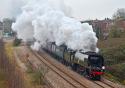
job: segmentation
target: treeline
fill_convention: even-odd
[[[104,57],[105,58],[106,72],[107,73],[109,74],[105,74],[109,77],[109,80],[113,80],[114,82],[114,80],[119,82],[125,85],[125,38],[110,38],[112,39],[108,39],[104,41],[100,41],[101,45],[100,43],[101,53]]]

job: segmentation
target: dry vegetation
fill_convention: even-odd
[[[17,56],[20,61],[20,63],[18,63],[18,65],[21,64],[25,65],[26,69],[25,71],[24,68],[21,66],[19,66],[22,71],[23,69],[23,73],[25,80],[25,84],[27,87],[25,88],[43,88],[44,84],[44,80],[43,82],[44,78],[43,79],[44,75],[45,74],[43,69],[32,69],[34,68],[32,64],[29,60],[27,56],[27,54],[22,51],[21,52],[22,48],[20,46],[16,46],[15,48],[14,46],[14,51],[15,51]]]
[[[38,84],[39,82],[40,77],[38,76],[42,75],[38,73],[40,72],[35,72],[33,71],[31,66],[26,64],[28,63],[24,61],[22,62],[23,59],[21,59],[21,63],[24,63],[27,67],[28,68],[26,72],[24,72],[24,71],[20,66],[18,62],[17,64],[17,61],[13,58],[15,58],[14,54],[13,50],[14,52],[14,48],[12,43],[6,43],[5,45],[5,49],[6,53],[9,58],[9,60],[12,64],[14,62],[16,69],[16,71],[20,71],[21,72],[17,74],[21,77],[21,76],[24,77],[20,80],[24,82],[23,83],[21,86],[24,86],[20,88],[25,88],[23,87],[28,88],[42,88],[38,86],[40,85]],[[13,81],[15,78],[16,77],[13,77]],[[20,87],[15,87],[18,88]]]
[[[9,54],[4,45],[1,39],[0,44],[0,72],[2,77],[3,75],[3,78],[1,77],[3,81],[5,80],[6,81],[6,85],[4,84],[0,86],[1,88],[5,88],[8,87],[6,88],[25,88],[23,84],[22,75],[21,75],[19,70],[16,69],[16,65],[14,60],[9,59]],[[6,86],[7,87],[5,87],[2,86]]]
[[[8,84],[9,88],[26,88],[24,84],[24,80],[23,75],[19,69],[18,68],[17,64],[15,60],[15,58],[13,54],[13,48],[11,43],[5,43],[4,48],[3,46],[4,49],[3,50],[4,54],[3,52],[4,56],[3,60],[4,59],[2,62],[4,66],[3,71],[5,75],[8,82]]]

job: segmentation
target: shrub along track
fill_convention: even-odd
[[[71,72],[67,71],[65,67],[52,61],[53,60],[55,59],[51,59],[52,57],[47,54],[43,51],[39,52],[39,54],[36,52],[32,51],[35,56],[41,61],[45,64],[52,70],[61,77],[67,82],[71,85],[74,87],[72,88],[119,88],[121,87],[116,87],[106,83],[106,82],[97,81],[95,82],[96,81],[91,81],[83,77],[81,78],[82,77],[77,74],[77,77],[75,72],[75,76],[73,72],[73,75]]]

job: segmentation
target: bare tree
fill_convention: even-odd
[[[119,9],[114,13],[113,18],[113,19],[117,20],[115,19],[125,19],[125,8],[121,8]]]

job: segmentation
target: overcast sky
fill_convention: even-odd
[[[102,19],[106,17],[111,17],[114,12],[117,12],[115,11],[119,8],[125,8],[125,0],[65,0],[65,2],[67,2],[73,9],[74,16],[81,19],[94,19],[99,18],[97,19]]]
[[[73,17],[80,19],[94,19],[99,18],[97,19],[102,19],[106,17],[111,17],[114,12],[119,8],[125,8],[125,0],[64,0],[66,4],[70,6],[72,9],[72,10]],[[18,7],[22,5],[22,3],[18,2],[21,0],[0,0],[0,17],[9,17],[11,14],[11,16],[15,16],[16,13],[21,11],[20,10],[20,9],[15,7],[19,6]]]

